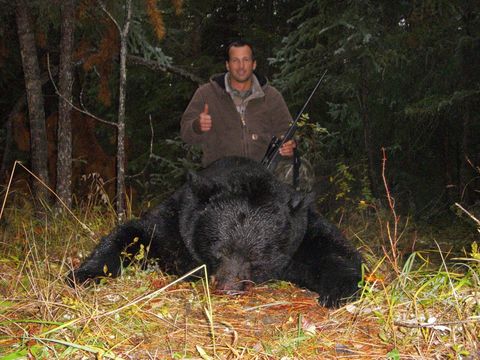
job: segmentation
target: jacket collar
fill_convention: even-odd
[[[224,90],[226,89],[225,84],[225,77],[226,71],[225,73],[213,75],[210,79],[211,82],[215,82],[216,83]],[[259,83],[262,88],[269,83],[266,77],[257,73],[258,72],[254,72],[254,73],[257,78]]]

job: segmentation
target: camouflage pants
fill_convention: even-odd
[[[314,169],[310,162],[305,158],[301,156],[301,165],[299,171],[299,180],[297,190],[304,192],[310,192],[313,187],[315,179]],[[284,182],[289,184],[293,184],[294,166],[292,160],[283,158],[277,163],[274,172],[278,179]]]

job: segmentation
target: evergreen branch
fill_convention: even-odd
[[[144,66],[150,69],[155,71],[168,72],[179,75],[190,80],[195,83],[200,84],[206,81],[205,80],[190,72],[177,66],[171,65],[164,65],[159,63],[155,61],[145,59],[139,56],[131,55],[127,55],[127,60],[129,64],[134,65],[139,65]]]

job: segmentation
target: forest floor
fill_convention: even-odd
[[[451,225],[447,237],[459,237],[451,241],[431,229],[413,230],[413,226],[393,222],[387,214],[371,217],[343,220],[340,226],[361,251],[366,263],[365,279],[359,288],[359,298],[338,309],[327,309],[317,303],[315,294],[283,282],[260,284],[241,296],[223,296],[210,293],[204,268],[197,269],[198,281],[185,283],[163,273],[154,267],[144,270],[134,265],[126,269],[121,277],[107,280],[87,288],[70,288],[64,281],[65,273],[77,266],[102,235],[107,233],[116,221],[112,211],[90,205],[77,214],[49,215],[35,221],[28,202],[7,206],[1,220],[3,228],[0,245],[0,359],[314,359],[480,359],[480,250],[477,246],[478,233],[474,226],[454,232]],[[92,231],[91,236],[82,224]]]

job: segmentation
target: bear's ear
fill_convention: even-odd
[[[315,197],[313,193],[302,194],[302,193],[295,191],[290,198],[288,202],[288,205],[291,213],[294,213],[302,209],[307,208],[312,204],[314,203],[315,199]]]
[[[213,195],[219,191],[219,185],[215,182],[208,178],[198,174],[192,171],[187,171],[187,182],[193,194],[202,202],[207,202],[210,198]]]

